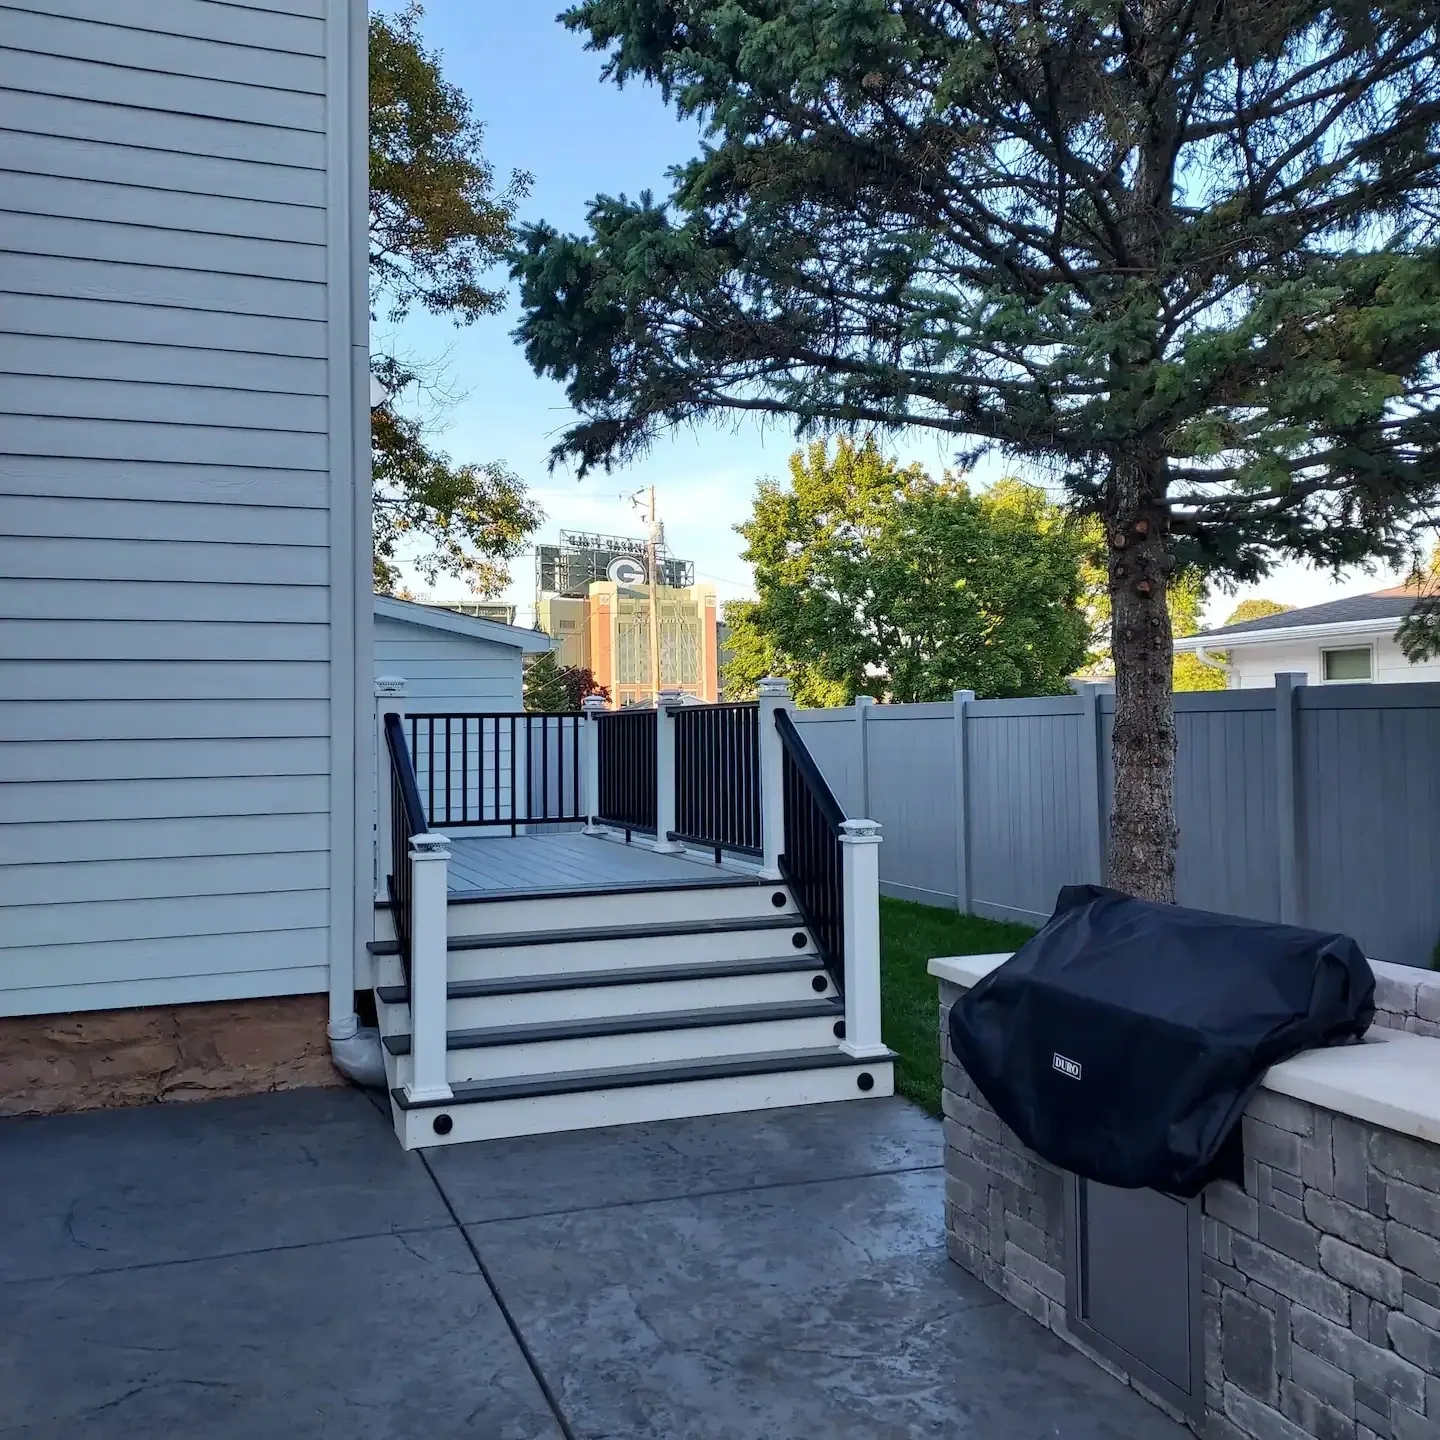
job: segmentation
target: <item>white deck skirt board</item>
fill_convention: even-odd
[[[456,830],[452,835],[452,857],[448,873],[451,893],[493,895],[554,890],[598,890],[618,886],[674,887],[742,879],[748,874],[739,866],[719,865],[697,856],[655,854],[644,842],[623,843],[577,833],[483,836]]]

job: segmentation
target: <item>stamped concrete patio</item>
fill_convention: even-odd
[[[943,1251],[941,1129],[902,1100],[719,1117],[404,1154],[376,1106],[356,1091],[307,1091],[249,1099],[0,1123],[0,1437],[334,1437],[338,1439],[623,1440],[882,1440],[956,1436],[985,1440],[1172,1440],[1186,1433],[949,1263]]]

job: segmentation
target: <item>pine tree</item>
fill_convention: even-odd
[[[701,154],[676,171],[671,198],[597,198],[581,237],[530,226],[514,263],[526,312],[519,332],[535,370],[563,381],[580,418],[554,452],[584,469],[628,460],[664,429],[723,413],[789,417],[801,431],[923,428],[956,437],[962,453],[989,448],[1026,459],[1104,525],[1117,685],[1109,877],[1135,895],[1172,898],[1175,845],[1169,577],[1178,566],[1237,582],[1255,580],[1279,552],[1334,566],[1407,554],[1418,515],[1440,487],[1435,356],[1440,340],[1438,11],[1407,0],[724,0],[582,0],[563,19],[601,52],[614,82],[652,81],[680,112],[708,126]]]

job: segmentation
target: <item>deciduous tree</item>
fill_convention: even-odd
[[[1418,509],[1440,486],[1435,356],[1440,340],[1440,264],[1435,241],[1440,162],[1437,9],[1414,0],[623,0],[582,0],[563,19],[600,51],[615,82],[652,81],[675,108],[709,126],[701,154],[677,171],[669,200],[597,198],[583,236],[529,227],[515,266],[527,311],[519,333],[536,370],[563,380],[581,417],[556,448],[582,468],[628,459],[665,428],[724,412],[790,416],[801,429],[923,427],[1029,459],[1104,523],[1113,609],[1116,701],[1110,879],[1139,896],[1172,899],[1175,841],[1168,579],[1176,565],[1253,581],[1280,551],[1332,566],[1407,553]]]
[[[525,668],[523,689],[525,710],[536,713],[577,712],[586,696],[596,695],[609,700],[609,690],[597,682],[592,671],[585,667],[560,665],[554,651],[541,654]]]
[[[1240,602],[1225,619],[1224,624],[1231,625],[1269,617],[1289,612],[1296,607],[1261,597],[1257,597]]]
[[[857,446],[842,438],[832,454],[822,441],[791,457],[789,486],[765,480],[758,487],[752,518],[738,527],[755,574],[757,602],[727,609],[734,657],[727,668],[727,692],[748,693],[766,672],[788,675],[801,704],[849,704],[858,692],[902,702],[946,699],[963,687],[985,697],[1058,694],[1086,658],[1091,626],[1082,572],[1090,541],[1033,487],[1008,479],[978,494],[950,476],[936,482],[920,466],[898,467],[871,444]]]
[[[413,2],[395,15],[372,14],[369,27],[370,178],[370,274],[374,317],[396,325],[416,307],[465,325],[501,309],[504,294],[484,283],[486,273],[510,245],[516,204],[528,192],[529,176],[516,173],[502,188],[482,151],[483,129],[463,91],[445,81],[437,54],[424,48],[419,31],[421,7]],[[400,549],[432,585],[441,572],[464,579],[477,594],[494,594],[508,580],[508,565],[541,519],[518,477],[501,462],[456,462],[431,442],[412,402],[433,375],[433,365],[393,352],[373,355],[372,371],[392,397],[372,412],[372,469],[376,588],[387,593],[397,585]]]
[[[1201,627],[1200,621],[1206,595],[1203,577],[1193,570],[1182,575],[1172,576],[1167,597],[1172,630],[1176,637],[1197,634]],[[1188,653],[1176,653],[1173,658],[1173,688],[1177,691],[1223,690],[1226,686],[1225,673],[1213,665],[1207,665],[1198,656]]]

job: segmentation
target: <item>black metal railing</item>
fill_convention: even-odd
[[[390,851],[391,869],[386,881],[402,963],[408,984],[411,941],[413,935],[412,876],[409,855],[411,837],[427,833],[427,819],[400,716],[392,712],[384,716],[384,731],[390,769]]]
[[[844,920],[842,824],[846,817],[786,711],[777,710],[775,720],[782,747],[784,846],[778,864],[838,993],[844,994]]]
[[[670,838],[713,847],[717,853],[726,850],[751,855],[762,855],[759,736],[759,705],[752,703],[676,706],[668,712],[673,719],[675,746],[675,828]]]
[[[657,710],[635,707],[597,715],[598,788],[599,821],[627,831],[654,834],[657,827]]]
[[[420,792],[424,796],[431,824],[441,829],[508,827],[512,835],[523,825],[577,823],[584,820],[581,765],[583,717],[577,713],[414,713],[409,716],[410,740]]]

